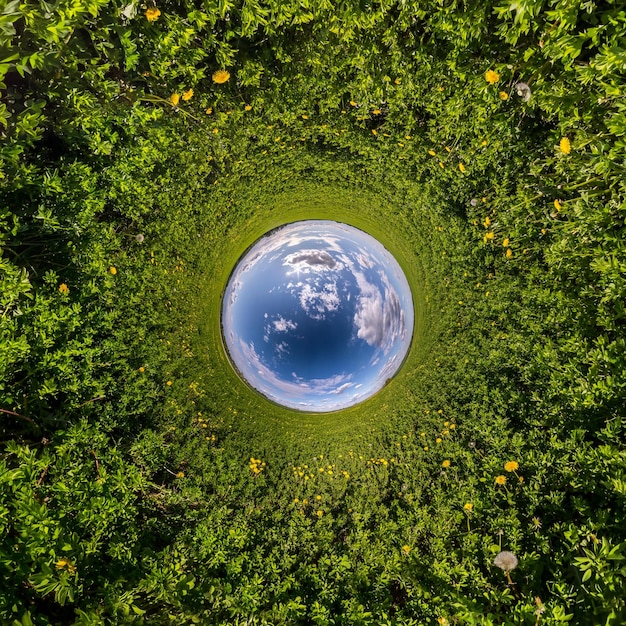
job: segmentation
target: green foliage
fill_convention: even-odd
[[[0,184],[0,388],[3,446],[0,462],[0,567],[6,584],[0,593],[0,619],[13,624],[189,623],[210,624],[620,624],[626,620],[624,581],[626,462],[623,419],[626,384],[624,201],[624,12],[618,3],[521,2],[513,5],[419,2],[170,1],[144,6],[134,0],[59,0],[55,2],[0,2]],[[262,234],[285,222],[308,218],[342,219],[375,235],[398,257],[412,285],[417,315],[412,351],[400,374],[372,400],[337,414],[306,415],[275,406],[254,394],[233,372],[222,348],[219,319],[221,291],[238,256]],[[514,552],[520,565],[503,573],[493,562],[502,549]]]

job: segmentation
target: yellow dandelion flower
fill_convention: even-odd
[[[322,499],[322,496],[321,495],[317,495],[316,497],[316,501],[317,499],[318,501]]]
[[[158,8],[154,7],[153,7],[146,9],[145,14],[146,18],[149,22],[153,22],[157,20],[161,14],[161,12]]]
[[[320,517],[323,515],[323,511],[321,510],[317,510],[316,513],[317,516]]]
[[[506,252],[506,258],[511,259],[513,255],[513,252],[509,247]]]
[[[468,502],[468,503],[465,504],[463,508],[464,508],[465,511],[470,512],[473,510],[473,504]]]
[[[554,206],[557,211],[560,211],[562,207],[562,206],[558,199],[555,199],[554,202]]]
[[[432,156],[436,156],[436,152],[434,150],[430,150],[429,149],[428,154]]]
[[[176,474],[177,479],[178,478],[184,478],[185,475],[184,472],[180,471]]]
[[[490,218],[487,216],[484,221],[483,224],[484,227],[487,228],[490,226],[491,222]]]
[[[177,106],[179,102],[180,98],[179,94],[177,93],[172,93],[169,99],[170,103],[174,106]]]
[[[394,81],[394,84],[398,85],[401,84],[401,80],[400,78],[396,78]]]
[[[450,460],[444,460],[442,463],[442,467],[445,468],[449,468],[451,464]]]
[[[172,386],[172,381],[167,381],[166,384],[166,386]]]
[[[504,91],[502,91],[499,93],[499,97],[504,101],[508,99],[509,97],[508,93]]]
[[[454,430],[456,427],[457,426],[453,423],[451,423],[449,428],[452,430]]]
[[[498,485],[505,485],[507,480],[505,475],[500,475],[495,478],[495,483]]]
[[[189,101],[192,97],[194,93],[193,89],[190,88],[182,94],[182,100],[185,101]]]
[[[117,269],[113,266],[111,266],[109,270],[109,271],[112,275],[116,275],[117,273]]]
[[[357,105],[358,104],[354,101],[350,101],[350,105],[353,107],[356,107]]]
[[[509,239],[507,238],[505,238],[502,243],[503,247],[508,247],[509,245]]]
[[[213,113],[213,109],[212,107],[208,107],[205,111],[205,112],[207,115],[211,115]]]
[[[504,464],[504,467],[505,471],[510,472],[515,472],[518,468],[519,470],[519,466],[518,462],[514,461],[509,461]]]
[[[444,169],[443,168],[445,167],[443,162],[440,161],[439,164],[440,168]]]
[[[69,293],[69,289],[67,285],[68,284],[62,283],[59,287],[58,289],[61,294],[66,295]]]
[[[305,114],[302,114],[301,118],[305,120],[309,119],[309,116]]]
[[[252,106],[248,104],[246,105],[245,105],[244,109],[245,111],[249,111],[252,110]]]
[[[463,163],[459,163],[458,168],[459,166],[459,170],[463,173],[465,173],[466,169],[465,165]]]
[[[485,72],[485,79],[488,83],[493,85],[494,84],[499,81],[500,77],[500,75],[496,72],[492,70],[489,70]]]
[[[62,557],[57,561],[55,565],[58,570],[67,570],[71,574],[75,572],[76,568],[69,558]]]
[[[230,73],[225,70],[219,70],[213,73],[212,78],[213,82],[220,84],[226,83],[230,78]]]
[[[436,443],[438,444],[442,442],[442,439],[438,437],[437,439],[436,437]]]
[[[407,545],[403,545],[405,546],[402,546],[402,552],[406,555],[408,555],[410,553],[411,549],[411,547]]]
[[[373,129],[371,130],[373,131],[371,131],[374,136],[377,136],[378,134],[377,130]]]
[[[571,151],[571,145],[570,141],[567,137],[563,137],[560,141],[559,146],[561,152],[565,154],[569,154]]]
[[[145,367],[142,366],[138,368],[138,371],[141,373],[145,372]]]

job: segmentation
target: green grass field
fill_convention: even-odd
[[[0,425],[0,623],[12,624],[152,624],[593,625],[618,626],[626,621],[626,452],[624,446],[626,320],[624,41],[626,18],[620,3],[532,2],[509,7],[486,3],[165,0],[155,5],[113,0],[56,0],[52,3],[0,1],[0,133]],[[331,219],[362,228],[392,252],[409,280],[416,309],[411,352],[397,375],[373,398],[349,409],[327,414],[305,414],[270,403],[239,378],[224,350],[220,326],[221,294],[238,259],[259,237],[282,224],[307,219]]]

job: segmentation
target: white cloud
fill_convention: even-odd
[[[320,320],[324,319],[327,312],[336,311],[340,305],[340,298],[338,294],[336,282],[325,283],[322,289],[317,290],[310,284],[306,283],[300,291],[298,295],[301,307],[305,311],[307,315],[313,319]]]
[[[295,330],[297,328],[297,324],[291,320],[287,320],[281,316],[277,317],[279,319],[272,322],[275,330],[278,332],[287,332],[291,330]]]

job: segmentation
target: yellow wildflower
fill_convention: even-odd
[[[473,510],[473,504],[471,503],[466,503],[463,508],[464,508],[465,511],[470,512]]]
[[[488,228],[491,223],[491,221],[489,217],[487,216],[484,221],[483,224],[485,228]]]
[[[500,475],[495,478],[495,483],[499,485],[505,485],[507,480],[505,475]]]
[[[180,471],[176,474],[177,479],[178,478],[184,478],[185,475],[184,472]]]
[[[212,107],[208,107],[205,112],[207,115],[211,115],[213,113],[213,109]]]
[[[372,113],[375,115],[379,115],[381,114],[381,110],[379,109],[374,109]]]
[[[405,546],[402,546],[402,552],[406,555],[408,555],[410,553],[411,549],[411,547],[407,545],[403,545]]]
[[[252,110],[252,106],[248,104],[246,105],[245,105],[244,109],[245,111],[249,111]]]
[[[212,78],[213,82],[218,84],[222,84],[228,81],[230,77],[230,73],[225,70],[219,70],[213,73]]]
[[[450,460],[444,460],[442,463],[442,467],[445,468],[446,468],[450,467],[451,463]]]
[[[496,72],[492,70],[489,70],[485,72],[485,79],[488,83],[493,84],[495,84],[500,79],[500,75]]]
[[[442,442],[442,439],[438,437],[437,439],[436,437],[436,443],[438,443],[438,444]]]
[[[138,371],[141,373],[145,372],[145,367],[142,366],[138,368]]]
[[[321,517],[323,515],[323,511],[321,510],[317,510],[316,513],[318,517]]]
[[[169,100],[170,102],[173,106],[177,106],[179,102],[180,98],[179,94],[177,93],[172,93]]]
[[[509,245],[509,239],[507,238],[505,238],[502,243],[503,247],[508,247]]]
[[[499,94],[500,97],[503,101],[508,99],[509,97],[508,93],[504,91],[501,91]]]
[[[509,461],[504,464],[504,469],[508,472],[515,472],[519,467],[519,466],[518,462],[514,461]]]
[[[463,163],[459,163],[458,168],[459,166],[459,169],[463,174],[466,170],[466,168],[464,164]]]
[[[185,101],[189,101],[192,97],[194,93],[193,89],[190,88],[182,94],[182,100]]]
[[[62,557],[57,561],[55,565],[58,570],[67,570],[71,574],[75,573],[76,568],[69,558]]]
[[[354,101],[350,101],[350,105],[354,107],[358,106],[356,105],[358,104]]]
[[[443,162],[442,163],[440,160],[439,165],[442,169],[445,167],[443,163]]]
[[[428,154],[432,156],[436,156],[436,152],[434,150],[430,150],[429,149]]]
[[[305,114],[302,114],[301,118],[305,120],[309,119],[309,116]]]
[[[401,84],[401,80],[400,78],[396,78],[394,81],[395,84],[397,85]]]
[[[509,247],[506,252],[506,257],[510,259],[513,255],[513,252]]]
[[[157,20],[161,14],[161,12],[158,8],[154,7],[153,7],[146,9],[145,14],[146,18],[149,22],[153,22]]]
[[[554,202],[554,206],[557,211],[560,211],[562,207],[562,206],[558,199],[555,199]]]
[[[113,266],[111,266],[109,270],[112,275],[116,275],[117,273],[117,269]]]
[[[172,381],[169,381],[169,379],[166,383],[167,386],[172,386]]]
[[[69,293],[69,289],[67,285],[68,284],[62,283],[59,287],[59,292],[64,295],[66,295]]]
[[[560,141],[559,146],[561,152],[565,154],[569,154],[571,151],[571,145],[570,141],[567,137],[563,137]]]
[[[453,423],[451,423],[449,428],[452,430],[454,430],[456,427],[457,426]]]

